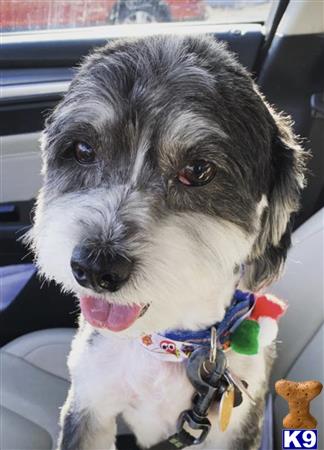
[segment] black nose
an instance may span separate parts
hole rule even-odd
[[[74,277],[80,285],[87,288],[91,288],[97,292],[107,291],[114,292],[121,288],[123,284],[125,284],[130,277],[133,266],[133,261],[118,254],[112,255],[105,252],[95,252],[87,247],[83,246],[77,246],[73,251],[71,259],[71,266]]]

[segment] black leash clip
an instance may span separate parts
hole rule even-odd
[[[178,420],[177,432],[164,441],[161,442],[150,448],[150,450],[180,450],[191,446],[200,444],[205,441],[211,428],[211,424],[207,416],[210,407],[213,402],[220,400],[223,394],[228,388],[229,384],[225,375],[227,364],[226,357],[223,351],[217,348],[216,335],[216,330],[212,329],[210,350],[208,347],[200,347],[193,352],[188,360],[187,369],[187,375],[191,383],[195,389],[195,394],[192,403],[192,408],[182,412]]]
[[[211,424],[207,417],[209,409],[214,400],[218,400],[229,385],[224,376],[227,364],[226,357],[223,351],[216,348],[216,337],[212,337],[211,349],[200,347],[192,353],[187,366],[187,375],[191,383],[194,387],[196,391],[193,401],[193,406],[191,410],[186,410],[179,416],[178,431],[186,430],[187,434],[190,430],[201,430],[201,434],[197,437],[193,436],[193,441],[192,445],[197,445],[202,443],[206,438],[211,428]]]
[[[211,426],[210,420],[205,417],[201,417],[197,416],[193,410],[187,410],[182,412],[178,420],[178,432],[182,432],[184,431],[191,435],[191,445],[196,445],[200,444],[205,441],[210,430]],[[201,431],[200,435],[196,437],[189,433],[192,430],[199,430]]]

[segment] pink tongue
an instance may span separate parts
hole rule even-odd
[[[131,326],[138,317],[143,307],[136,305],[128,306],[109,303],[107,301],[89,296],[89,297],[80,297],[80,304],[82,312],[86,320],[92,325],[101,328],[106,328],[112,331],[121,331]]]

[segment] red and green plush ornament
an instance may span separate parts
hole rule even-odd
[[[231,349],[238,353],[248,355],[254,355],[258,353],[260,348],[266,347],[268,345],[277,337],[278,331],[278,321],[285,312],[288,306],[282,301],[273,296],[267,295],[256,296],[254,306],[248,318],[244,319],[234,331],[231,336]]]

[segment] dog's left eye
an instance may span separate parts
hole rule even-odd
[[[73,151],[75,159],[81,164],[91,164],[95,162],[96,158],[96,153],[92,147],[88,144],[84,142],[76,142],[73,147]]]
[[[187,186],[201,186],[206,184],[210,182],[214,178],[216,171],[216,166],[211,162],[204,160],[194,160],[180,171],[178,172],[177,177],[178,181]]]

